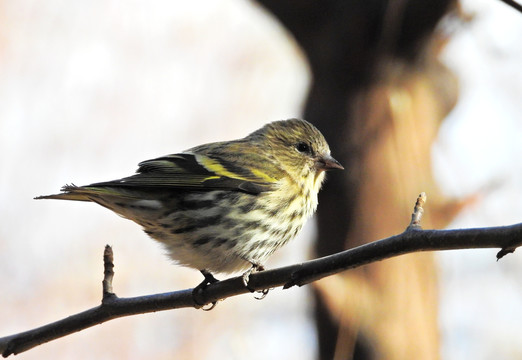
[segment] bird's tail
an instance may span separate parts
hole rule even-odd
[[[85,201],[94,201],[93,197],[94,198],[98,197],[101,195],[118,195],[114,193],[110,189],[85,186],[85,187],[72,184],[70,185],[66,185],[61,188],[62,193],[35,197],[34,199],[58,199],[62,200]]]

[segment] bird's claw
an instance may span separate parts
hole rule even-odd
[[[258,264],[252,264],[252,265],[244,274],[243,272],[242,278],[244,286],[252,293],[256,292],[260,294],[259,296],[255,296],[256,299],[261,300],[265,298],[268,293],[270,289],[257,290],[249,286],[250,275],[255,272],[261,271],[265,270],[263,266]]]
[[[268,289],[264,289],[256,292],[260,295],[256,296],[253,297],[258,300],[263,300],[269,292],[271,290],[267,288]]]
[[[193,299],[195,304],[200,308],[205,311],[209,311],[213,309],[217,305],[217,301],[207,304],[203,301],[201,301],[201,292],[210,284],[214,283],[218,281],[208,270],[204,269],[199,271],[205,276],[203,281],[193,289],[192,294]],[[205,308],[206,305],[210,305],[211,307]]]

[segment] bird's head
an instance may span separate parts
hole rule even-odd
[[[319,186],[324,177],[324,171],[335,169],[344,169],[342,165],[331,156],[329,146],[324,137],[318,129],[307,121],[298,119],[290,119],[270,123],[250,135],[250,136],[263,143],[266,151],[270,153],[275,160],[289,175],[300,183],[306,181],[313,179],[315,184],[319,178]]]

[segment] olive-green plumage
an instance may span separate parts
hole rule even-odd
[[[242,139],[200,145],[181,153],[166,156],[140,163],[136,174],[122,179],[78,187],[73,185],[64,186],[60,194],[39,197],[36,199],[59,199],[95,202],[141,225],[147,234],[165,245],[172,259],[180,264],[209,272],[235,272],[262,265],[271,254],[295,236],[317,207],[317,194],[323,181],[325,169],[343,169],[340,164],[330,156],[330,150],[322,134],[313,125],[303,120],[291,119],[270,123]]]

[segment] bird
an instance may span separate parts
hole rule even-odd
[[[65,185],[58,194],[39,196],[34,199],[55,199],[94,202],[140,225],[150,237],[164,245],[170,258],[177,264],[199,270],[205,277],[206,284],[217,281],[212,274],[219,273],[229,274],[244,271],[245,285],[252,271],[263,270],[265,261],[278,249],[285,245],[298,234],[308,218],[315,213],[318,203],[318,194],[328,170],[345,168],[332,157],[329,145],[320,131],[308,121],[293,118],[271,122],[241,139],[203,144],[181,152],[141,162],[135,174],[121,179],[90,184],[85,186]]]

